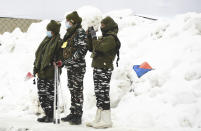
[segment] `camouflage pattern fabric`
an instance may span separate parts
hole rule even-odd
[[[83,81],[84,75],[86,71],[85,67],[81,67],[74,65],[76,66],[71,66],[70,68],[69,65],[67,69],[68,83],[68,87],[70,91],[71,97],[71,104],[70,111],[71,109],[71,114],[76,114],[74,115],[82,116],[83,110],[82,112],[83,104]]]
[[[66,60],[64,60],[64,63],[66,66],[71,65],[77,65],[81,66],[85,65],[85,56],[88,50],[87,47],[86,41],[87,37],[85,32],[84,29],[80,28],[79,27],[76,31],[76,35],[74,37],[72,42],[73,44],[73,48],[76,49],[73,53],[71,58],[70,58]]]
[[[53,118],[53,111],[54,107],[53,109],[54,103],[54,80],[46,80],[38,78],[37,82],[38,92],[40,104],[42,108],[45,113],[45,115]]]
[[[109,95],[110,87],[110,82],[112,73],[112,69],[104,69],[94,68],[93,73],[94,85],[95,89],[94,87],[97,102],[96,104],[97,108],[105,110],[109,110],[110,108],[110,99]]]
[[[87,36],[84,30],[85,29],[79,28],[75,31],[77,32],[74,38],[73,39],[73,47],[76,49],[71,58],[65,61],[64,62],[65,66],[67,69],[68,83],[68,87],[70,91],[71,95],[71,108],[70,106],[71,114],[77,115],[81,117],[83,112],[82,110],[83,106],[83,81],[84,75],[86,71],[86,67],[85,56],[87,52],[86,41]]]

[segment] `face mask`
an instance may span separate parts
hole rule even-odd
[[[47,31],[47,35],[50,39],[52,36],[52,35],[51,31]]]
[[[66,21],[65,24],[67,29],[71,27],[70,23]]]

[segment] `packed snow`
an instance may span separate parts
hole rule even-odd
[[[120,29],[118,36],[122,44],[120,51],[120,59],[118,69],[116,65],[112,76],[110,93],[111,101],[113,127],[105,130],[112,131],[167,131],[171,130],[176,131],[196,131],[201,130],[201,32],[201,13],[189,13],[177,16],[167,19],[161,19],[154,21],[135,16],[132,10],[120,10],[111,12],[104,14],[98,9],[94,7],[88,6],[77,9],[83,20],[83,26],[85,30],[89,26],[94,26],[98,31],[101,19],[109,15],[118,23]],[[86,57],[87,65],[87,69],[84,80],[84,106],[83,123],[79,126],[73,126],[63,122],[59,125],[38,123],[35,119],[43,114],[38,102],[37,87],[33,83],[33,79],[29,80],[25,80],[26,72],[32,72],[35,52],[41,41],[46,35],[46,26],[49,20],[45,20],[40,23],[36,23],[32,24],[26,33],[22,33],[19,28],[15,29],[11,34],[7,32],[0,36],[0,70],[0,131],[23,131],[62,130],[82,131],[95,130],[85,126],[85,123],[94,119],[96,108],[96,102],[94,92],[90,53],[88,52]],[[61,77],[61,110],[63,110],[62,116],[69,114],[70,100],[70,94],[67,87],[66,69],[64,67]],[[147,61],[154,69],[140,78],[138,78],[133,69],[133,65],[139,65],[145,61]],[[61,37],[65,34],[64,18],[62,22]],[[102,35],[99,30],[97,35]]]

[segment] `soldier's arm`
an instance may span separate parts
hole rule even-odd
[[[115,48],[116,47],[116,43],[114,37],[112,36],[107,36],[109,37],[105,37],[105,38],[101,40],[97,40],[93,39],[92,42],[92,43],[94,47],[95,51],[99,52],[103,52],[104,53],[110,51],[110,50]]]
[[[58,62],[56,61],[62,60],[63,56],[63,51],[61,47],[62,43],[62,40],[59,38],[60,39],[56,40],[56,47],[54,52],[53,61],[54,62]]]

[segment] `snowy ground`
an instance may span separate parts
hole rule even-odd
[[[134,16],[131,10],[127,10],[115,11],[104,14],[99,10],[93,7],[84,7],[77,10],[83,18],[83,26],[85,29],[89,26],[94,25],[98,30],[100,20],[108,15],[112,16],[119,25],[120,30],[118,35],[122,43],[121,53],[119,67],[114,70],[111,83],[111,100],[113,128],[105,129],[109,131],[167,131],[171,130],[176,131],[197,131],[201,130],[201,57],[201,14],[197,13],[191,13],[180,15],[170,19],[154,21],[144,19]],[[0,62],[1,60],[0,69],[0,131],[23,131],[28,130],[32,131],[49,130],[74,130],[72,131],[95,130],[92,128],[86,128],[85,123],[93,119],[96,110],[93,86],[90,53],[87,54],[87,70],[84,81],[84,105],[83,124],[79,126],[73,126],[66,123],[59,125],[36,123],[37,114],[42,112],[38,105],[37,91],[36,86],[32,84],[32,80],[25,81],[25,76],[27,72],[32,71],[34,57],[34,53],[39,44],[46,35],[46,26],[49,20],[45,20],[40,23],[32,24],[27,33],[23,33],[18,29],[11,33],[5,33],[0,36]],[[132,68],[133,65],[140,64],[146,60],[155,70],[151,71],[143,76],[139,80]],[[68,109],[62,115],[63,116],[69,113],[68,108],[70,107],[70,95],[66,85],[66,70],[64,69],[61,77],[62,81],[63,100],[62,104]],[[63,37],[65,31],[64,22],[63,20],[61,33]],[[133,88],[135,92],[128,92]]]

